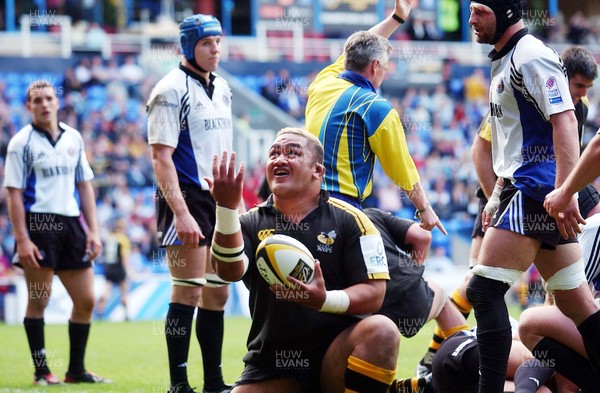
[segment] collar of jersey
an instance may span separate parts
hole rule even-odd
[[[346,80],[360,87],[368,89],[375,93],[376,93],[376,90],[372,83],[364,76],[349,70],[345,70],[338,74],[338,77]]]
[[[271,193],[264,202],[261,203],[257,205],[257,207],[262,208],[274,209],[273,204],[274,206],[273,194]],[[320,195],[319,206],[328,201],[329,197],[330,197],[329,192],[325,190],[321,190]]]
[[[488,57],[493,61],[497,60],[503,57],[516,46],[517,42],[528,33],[528,28],[523,28],[514,34],[498,53],[495,49],[489,52]]]
[[[197,80],[198,80],[206,90],[207,86],[208,88],[205,78],[203,77],[199,74],[185,67],[180,63],[178,68],[191,77]],[[209,84],[212,85],[215,78],[215,76],[213,73],[209,73]]]
[[[52,146],[55,146],[57,142],[58,142],[65,131],[60,122],[59,121],[58,126],[60,133],[56,141],[53,141],[50,135],[50,133],[40,128],[38,128],[35,124],[31,123],[32,129],[44,135]]]

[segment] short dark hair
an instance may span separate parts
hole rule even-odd
[[[567,76],[570,78],[580,75],[586,79],[593,80],[597,78],[598,74],[597,64],[591,52],[587,48],[580,46],[572,46],[562,51],[561,58],[567,71]]]

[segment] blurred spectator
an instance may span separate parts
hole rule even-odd
[[[86,57],[81,59],[78,65],[76,66],[74,71],[76,79],[78,80],[81,85],[86,86],[90,82],[92,78],[91,63],[89,58]]]
[[[569,19],[568,27],[567,38],[572,44],[578,45],[587,43],[586,40],[587,36],[592,32],[592,24],[583,11],[577,10]]]
[[[127,87],[128,91],[130,97],[141,98],[140,90],[139,89],[139,85],[145,77],[145,73],[141,66],[138,65],[135,56],[127,56],[123,65],[119,69],[119,75],[121,79]]]
[[[488,93],[489,83],[484,74],[484,70],[480,68],[476,68],[471,75],[465,78],[463,83],[464,85],[464,95],[466,100],[470,102],[474,102],[483,101],[487,103],[488,97]]]
[[[88,49],[94,50],[101,51],[107,43],[108,37],[106,32],[99,24],[95,22],[91,22],[87,30],[86,37],[86,45]]]
[[[263,76],[263,81],[260,90],[261,95],[275,105],[279,106],[279,97],[277,93],[278,84],[275,77],[275,73],[271,70],[267,70]]]
[[[63,81],[62,85],[63,89],[63,93],[66,94],[74,92],[80,92],[83,88],[83,84],[80,80],[76,75],[72,67],[67,67],[63,76]]]

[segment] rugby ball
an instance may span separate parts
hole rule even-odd
[[[256,262],[258,270],[261,275],[268,284],[290,285],[286,277],[291,276],[303,282],[308,283],[312,281],[314,274],[314,259],[310,251],[299,241],[287,235],[275,234],[264,239],[258,246],[256,252]]]

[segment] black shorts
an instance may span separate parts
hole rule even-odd
[[[432,369],[432,377],[433,387],[435,392],[451,393],[477,393],[479,386],[479,354],[476,337],[461,331],[443,341],[433,360]]]
[[[83,269],[91,267],[92,263],[86,255],[86,249],[87,237],[84,229],[80,221],[80,217],[69,217],[55,214],[39,213],[26,213],[25,217],[26,225],[31,240],[38,248],[43,258],[37,261],[40,266],[50,268],[56,271],[64,270]],[[15,244],[15,255],[12,262],[17,266],[22,267],[18,259],[18,250]]]
[[[488,200],[483,193],[483,190],[479,187],[477,191],[477,196],[479,200],[477,215],[475,221],[474,226],[471,237],[474,238],[479,237],[483,237],[484,233],[482,223],[482,217],[483,211]]]
[[[421,276],[415,277],[414,284],[410,289],[405,287],[405,283],[399,283],[393,280],[388,281],[386,292],[386,300],[381,308],[377,313],[388,317],[397,325],[400,332],[404,337],[410,338],[417,334],[425,324],[430,313],[434,297],[434,293],[425,280]],[[386,301],[392,299],[389,303]]]
[[[205,238],[199,241],[199,245],[202,246],[210,244],[214,232],[216,204],[209,191],[205,191],[195,186],[180,184],[180,188],[189,210],[192,216],[198,224]],[[174,245],[182,245],[181,241],[178,239],[173,220],[174,214],[165,199],[161,190],[157,188],[156,198],[157,234],[160,246],[163,247]]]
[[[124,281],[125,281],[126,277],[126,272],[124,268],[121,264],[104,264],[104,273],[106,280],[110,282],[115,284],[119,284]]]
[[[309,359],[299,359],[306,361],[308,367],[301,367],[302,364],[290,368],[262,367],[254,364],[246,363],[242,373],[235,385],[243,385],[281,378],[290,378],[296,380],[304,393],[322,393],[320,385],[321,365],[322,358],[324,354],[320,356]]]
[[[538,201],[525,195],[505,178],[505,185],[502,190],[500,197],[500,205],[492,220],[491,226],[507,230],[541,241],[541,249],[555,250],[557,245],[572,243],[577,243],[577,238],[563,239],[558,229],[555,219],[549,215],[543,206],[543,202]]]

